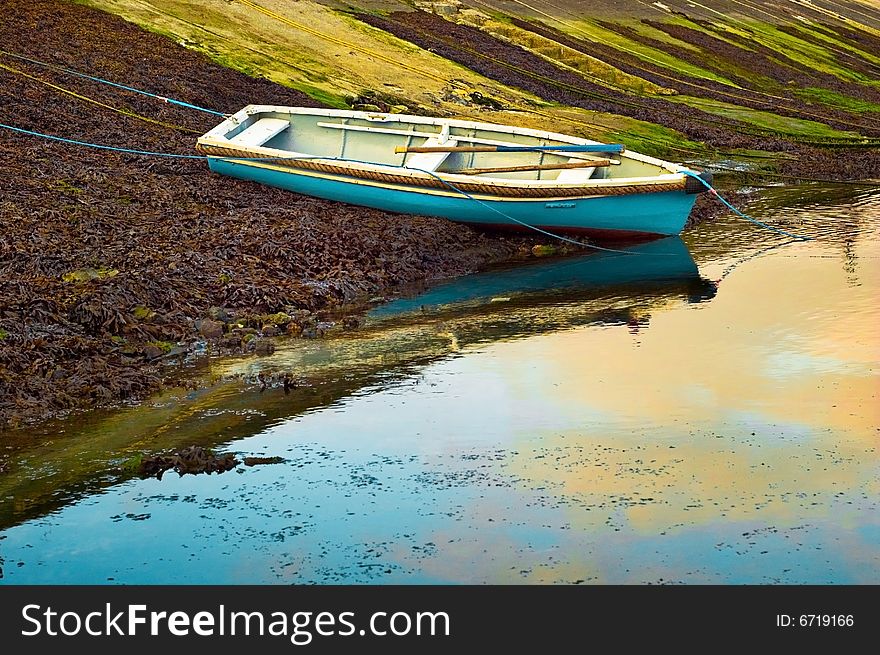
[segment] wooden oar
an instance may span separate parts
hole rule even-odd
[[[423,153],[446,152],[563,152],[624,152],[624,146],[620,144],[592,144],[588,145],[558,145],[536,146],[432,146],[411,147],[401,146],[395,147],[395,153]]]
[[[485,173],[506,172],[532,171],[565,169],[591,168],[594,167],[606,167],[619,163],[608,159],[596,159],[596,160],[576,162],[536,165],[507,166],[503,167],[472,168],[444,171],[451,174],[476,175]]]

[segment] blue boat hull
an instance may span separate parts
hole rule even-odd
[[[454,191],[416,190],[394,185],[336,177],[327,175],[211,157],[208,161],[211,171],[241,179],[250,180],[311,196],[394,212],[442,217],[456,222],[499,229],[525,229],[534,228],[567,233],[579,233],[606,238],[621,238],[667,236],[680,234],[695,201],[697,195],[678,191],[576,197],[550,200],[542,199],[475,198]]]

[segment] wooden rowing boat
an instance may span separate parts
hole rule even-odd
[[[607,144],[553,132],[453,119],[326,109],[249,105],[197,139],[197,151],[207,155],[211,171],[313,196],[392,211],[443,217],[454,221],[493,228],[535,229],[619,239],[676,235],[683,229],[697,194],[707,188],[694,171],[680,165],[626,150],[621,144]],[[704,181],[711,182],[710,173],[699,173]]]

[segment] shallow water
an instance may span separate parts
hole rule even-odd
[[[324,341],[293,341],[270,357],[216,362],[216,375],[244,377],[200,392],[169,392],[140,407],[82,417],[32,432],[4,436],[6,471],[0,475],[0,556],[4,583],[880,583],[880,483],[878,386],[880,259],[880,196],[831,188],[757,193],[747,211],[776,227],[815,238],[800,243],[729,216],[673,239],[639,246],[636,255],[595,254],[464,278],[373,310],[364,329]],[[119,473],[119,465],[133,454],[196,443],[247,455],[282,456],[285,462],[217,474],[141,480]],[[293,371],[299,385],[288,395],[275,385],[260,394],[252,379],[259,372]]]

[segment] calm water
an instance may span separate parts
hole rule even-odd
[[[271,357],[218,362],[213,373],[243,379],[199,392],[170,392],[144,405],[4,436],[6,472],[0,475],[0,559],[5,583],[880,583],[880,482],[878,385],[880,261],[880,196],[833,188],[757,194],[748,211],[771,224],[815,238],[799,243],[731,217],[637,249],[640,255],[592,255],[458,280],[374,311],[364,329],[331,340],[290,343]],[[135,453],[194,443],[248,455],[282,456],[284,463],[236,469],[223,474],[140,480],[119,474],[119,465]],[[277,386],[260,393],[252,381],[258,371],[292,371],[301,385],[287,396]]]

